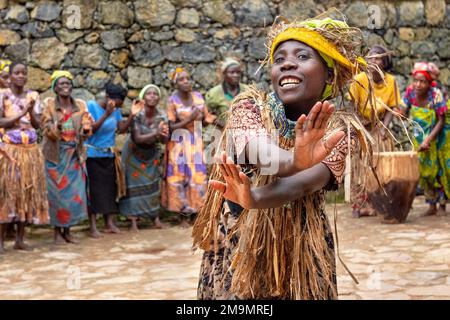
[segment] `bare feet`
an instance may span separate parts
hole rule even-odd
[[[120,234],[121,232],[119,228],[115,225],[112,214],[108,214],[110,215],[104,215],[105,223],[106,221],[104,232],[107,233]]]
[[[55,229],[54,236],[54,245],[61,245],[66,243],[65,238],[64,240],[62,233],[60,231],[56,231]]]
[[[363,217],[372,216],[374,215],[372,210],[369,208],[361,208],[359,211],[359,217]]]
[[[106,226],[104,230],[105,233],[115,234],[119,234],[121,233],[120,229],[119,229],[114,225],[110,225],[112,226]]]
[[[386,218],[388,219],[384,219],[380,222],[383,224],[398,224],[400,223],[397,219],[393,218]]]
[[[91,228],[88,235],[92,238],[97,239],[102,238],[102,236],[98,230],[97,229],[93,229]]]
[[[135,233],[139,232],[138,226],[137,223],[137,218],[135,217],[130,217],[131,224],[130,227],[129,231]]]
[[[69,235],[70,236],[65,236],[64,238],[67,243],[75,244],[79,244],[79,241],[74,238],[73,236]]]
[[[70,231],[66,231],[66,229],[63,234],[63,236],[64,240],[68,243],[74,244],[78,244],[80,242],[74,238],[70,233]]]
[[[20,242],[16,241],[13,248],[16,250],[28,251],[32,251],[33,250],[32,247],[31,247],[23,242]]]
[[[180,225],[181,228],[185,229],[190,227],[190,226],[189,222],[185,219],[183,219]]]
[[[159,218],[160,217],[156,217],[154,220],[154,227],[157,229],[163,229],[163,227],[164,227]]]
[[[446,207],[441,205],[440,205],[438,210],[436,211],[436,215],[439,216],[446,216]]]
[[[426,212],[422,214],[424,215],[421,216],[425,217],[434,215],[438,212],[437,211],[435,206],[430,206]]]

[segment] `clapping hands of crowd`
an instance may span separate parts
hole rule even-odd
[[[195,108],[193,112],[191,114],[189,118],[191,123],[191,121],[201,121],[203,118],[203,113],[201,109],[197,108]]]
[[[143,110],[145,104],[144,100],[133,100],[131,108],[131,114],[132,116],[136,116],[141,110]]]
[[[107,100],[106,109],[105,109],[107,117],[108,116],[110,116],[115,110],[115,104],[114,100],[109,100],[111,99]]]
[[[169,135],[169,128],[167,124],[165,122],[161,121],[159,124],[158,128],[158,132],[159,138],[163,140],[168,139]]]
[[[29,113],[31,114],[35,105],[36,100],[32,99],[27,103],[27,104],[23,112],[24,112],[24,116],[25,115]]]

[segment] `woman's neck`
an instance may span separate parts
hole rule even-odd
[[[234,86],[226,82],[223,82],[223,86],[225,93],[228,93],[232,95],[232,96],[236,96],[239,92],[240,87],[237,85]]]
[[[423,101],[427,99],[428,93],[428,91],[422,93],[418,93],[416,90],[416,96],[419,101]]]
[[[145,114],[146,118],[150,119],[155,115],[156,111],[156,106],[150,106],[146,105],[145,108]]]
[[[372,71],[371,73],[373,81],[377,84],[379,84],[383,82],[383,78],[381,74],[377,71]],[[382,70],[383,74],[384,76],[384,73]]]
[[[191,93],[190,91],[188,92],[177,90],[177,94],[181,99],[185,100],[189,100],[191,97]]]
[[[10,86],[10,88],[13,94],[17,95],[21,95],[24,91],[24,87],[18,86],[11,83]]]
[[[73,107],[73,105],[72,100],[70,96],[67,97],[57,96],[58,102],[60,107],[64,109],[69,109]]]
[[[297,121],[299,117],[303,114],[308,115],[310,111],[316,102],[320,101],[316,99],[314,99],[314,101],[309,102],[305,102],[300,105],[299,104],[295,105],[284,105],[284,107],[286,118],[292,121]]]

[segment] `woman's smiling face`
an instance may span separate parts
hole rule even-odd
[[[277,95],[285,106],[312,107],[318,101],[319,101],[324,90],[328,75],[327,68],[319,54],[314,49],[303,43],[295,40],[289,40],[280,44],[274,53],[271,74],[272,85]]]

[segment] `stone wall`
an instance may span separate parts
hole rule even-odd
[[[105,84],[111,80],[129,87],[129,98],[136,97],[139,89],[150,82],[160,85],[166,95],[171,89],[167,76],[168,72],[176,66],[182,64],[190,70],[197,89],[203,92],[217,83],[217,64],[228,54],[238,55],[245,63],[244,82],[268,83],[266,68],[258,71],[259,61],[265,58],[266,51],[264,44],[267,25],[271,24],[277,15],[283,15],[289,18],[313,16],[334,5],[347,16],[350,24],[363,29],[368,45],[381,44],[396,51],[394,73],[398,75],[400,87],[404,88],[413,63],[421,58],[434,61],[442,68],[441,81],[450,86],[450,1],[439,0],[409,1],[340,1],[304,0],[148,0],[120,1],[78,0],[44,1],[0,0],[0,56],[29,62],[29,87],[49,95],[50,73],[57,68],[69,69],[76,77],[74,83],[76,95],[88,99],[101,92]]]

